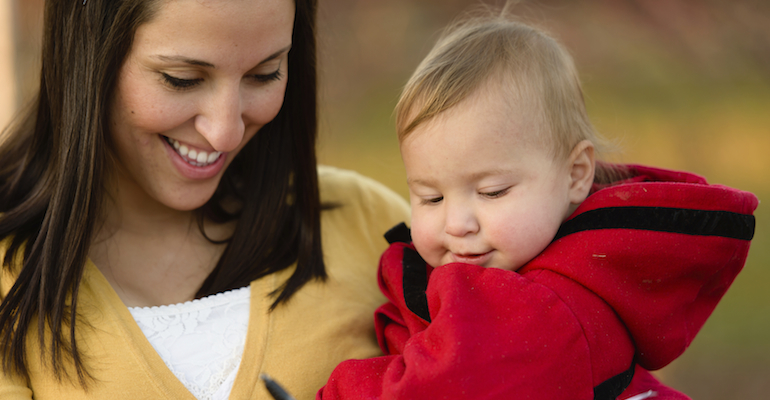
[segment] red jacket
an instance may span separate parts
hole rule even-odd
[[[338,365],[325,387],[318,392],[317,399],[616,399],[625,399],[648,392],[653,399],[688,399],[684,395],[659,383],[647,372],[667,365],[685,350],[745,263],[754,228],[753,211],[759,203],[753,194],[717,185],[708,185],[703,178],[690,174],[632,165],[633,178],[592,193],[562,226],[552,244],[517,272],[456,263],[435,269],[425,264],[410,244],[396,242],[383,254],[380,267],[380,286],[390,302],[377,309],[375,319],[378,339],[385,356],[363,360],[350,360]],[[408,232],[401,232],[401,239],[408,241]]]

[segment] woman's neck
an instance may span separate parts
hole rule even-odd
[[[121,190],[119,194],[109,195],[104,204],[101,222],[97,225],[89,253],[90,258],[127,306],[153,306],[177,303],[192,300],[203,282],[214,268],[227,245],[213,243],[206,238],[199,228],[196,211],[183,211],[171,209],[129,190]],[[207,237],[220,241],[230,236],[234,230],[234,223],[216,225],[210,222],[204,224]]]

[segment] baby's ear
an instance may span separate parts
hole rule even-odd
[[[583,140],[574,147],[568,159],[570,172],[570,185],[569,198],[571,203],[575,205],[580,204],[588,196],[594,180],[595,167],[594,146],[589,140]]]

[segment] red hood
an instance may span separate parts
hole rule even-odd
[[[636,361],[646,369],[658,369],[671,362],[687,348],[745,263],[754,228],[753,212],[759,203],[753,194],[719,185],[709,185],[703,177],[692,174],[639,166],[630,166],[631,178],[617,184],[598,189],[585,200],[563,225],[553,243],[541,254],[518,271],[523,274],[530,271],[547,270],[567,276],[585,286],[606,301],[626,324],[637,348]]]

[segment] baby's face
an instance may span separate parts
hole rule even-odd
[[[406,170],[412,209],[412,237],[415,247],[428,264],[437,267],[454,261],[515,271],[542,251],[553,239],[560,225],[570,212],[570,172],[567,161],[555,160],[548,145],[532,139],[538,127],[531,117],[500,100],[500,96],[482,91],[416,128],[401,144],[401,151]]]

